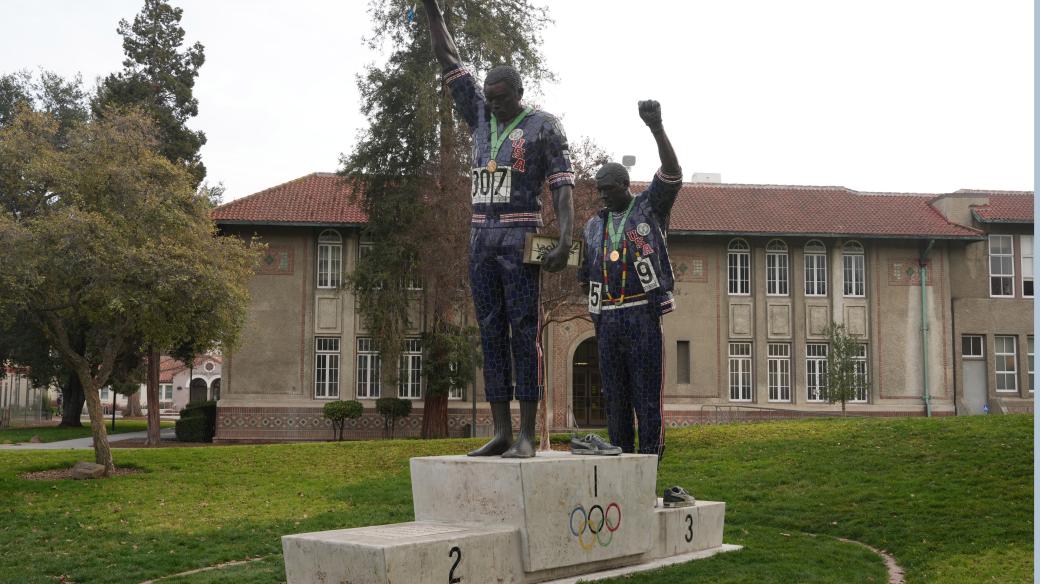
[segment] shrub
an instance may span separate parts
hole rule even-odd
[[[204,431],[202,440],[188,440],[195,441],[212,442],[212,439],[215,434],[216,418],[216,401],[206,401],[204,402],[193,402],[188,404],[180,413],[181,421],[188,419],[202,419]],[[180,421],[177,422],[177,432],[178,440],[185,441],[180,438]]]
[[[177,440],[184,442],[208,442],[212,440],[212,434],[208,433],[207,420],[202,416],[183,417],[176,422],[175,430]]]
[[[398,419],[409,416],[412,409],[412,401],[395,397],[383,397],[376,400],[376,410],[384,418],[384,436],[394,438],[394,432],[395,424]]]
[[[323,413],[325,418],[333,421],[334,433],[338,441],[342,439],[345,423],[347,419],[355,419],[361,416],[363,411],[363,406],[359,401],[353,400],[348,401],[336,400],[325,404],[323,408]]]

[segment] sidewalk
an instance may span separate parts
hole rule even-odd
[[[4,445],[0,445],[0,451],[5,450],[52,450],[75,449],[93,449],[93,437],[85,437],[76,439],[45,443],[27,443]],[[142,431],[138,432],[133,432],[108,435],[109,442],[113,442],[135,438],[147,438],[147,431]],[[171,428],[163,428],[160,433],[162,439],[171,440],[175,438],[175,429]]]

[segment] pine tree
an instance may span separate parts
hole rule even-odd
[[[431,48],[425,12],[420,10],[411,18],[406,17],[413,5],[412,0],[375,0],[369,10],[374,24],[370,47],[380,47],[385,40],[392,44],[386,64],[368,67],[358,80],[362,98],[361,109],[370,122],[350,156],[343,156],[341,174],[353,182],[369,220],[362,236],[373,244],[348,282],[359,299],[359,311],[382,356],[385,387],[396,387],[399,356],[409,323],[410,302],[423,302],[429,331],[442,336],[467,329],[460,327],[469,312],[468,266],[469,185],[465,181],[470,146],[468,133],[454,119],[450,94],[440,81],[440,71]],[[526,0],[490,3],[447,0],[441,5],[460,52],[478,76],[495,65],[507,63],[518,69],[529,87],[551,78],[539,49],[540,32],[548,22],[547,11]],[[427,391],[424,406],[424,435],[430,437],[447,435],[447,391],[434,382],[434,391]],[[409,280],[421,279],[423,292],[410,291]]]
[[[197,42],[181,50],[186,31],[180,27],[183,9],[173,7],[164,0],[145,0],[144,6],[131,23],[124,19],[120,21],[117,31],[123,38],[123,47],[126,58],[123,62],[123,71],[108,76],[101,83],[93,105],[95,115],[102,115],[106,106],[140,106],[154,118],[159,131],[160,151],[172,163],[185,165],[195,179],[196,188],[207,175],[199,153],[206,140],[205,133],[187,128],[187,122],[198,113],[198,101],[193,95],[194,83],[205,60],[203,44]]]

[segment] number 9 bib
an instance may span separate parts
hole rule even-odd
[[[640,282],[645,292],[649,292],[659,287],[659,283],[652,264],[649,258],[644,257],[636,260],[634,267]]]

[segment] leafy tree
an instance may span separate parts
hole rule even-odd
[[[102,80],[93,104],[95,115],[103,116],[108,106],[139,106],[155,119],[158,128],[159,150],[169,161],[187,166],[194,179],[194,188],[202,182],[206,174],[199,152],[206,141],[205,133],[187,128],[187,121],[198,114],[198,101],[192,94],[195,80],[205,60],[203,44],[197,42],[182,50],[185,32],[180,25],[183,9],[172,7],[166,0],[145,0],[143,7],[131,23],[124,19],[120,21],[117,31],[123,38],[123,49],[126,56],[121,73],[112,74]]]
[[[106,110],[101,118],[73,127],[64,150],[53,146],[58,127],[56,120],[23,107],[9,126],[0,130],[0,160],[33,184],[47,185],[47,193],[58,203],[26,220],[0,214],[0,313],[0,327],[24,322],[46,340],[49,352],[59,356],[65,367],[75,371],[84,390],[93,433],[96,460],[110,471],[114,468],[102,417],[98,390],[112,381],[121,361],[128,360],[144,346],[177,346],[189,338],[195,346],[233,346],[243,325],[248,299],[247,285],[258,255],[236,238],[217,237],[205,200],[194,189],[194,179],[182,166],[171,163],[159,153],[154,124],[145,113]],[[44,165],[33,162],[38,156],[47,161]]]
[[[36,111],[50,118],[57,125],[49,137],[52,148],[45,151],[24,148],[25,158],[18,160],[10,158],[0,159],[0,212],[14,219],[29,219],[57,203],[56,194],[42,177],[48,174],[43,170],[53,164],[53,157],[46,153],[67,147],[69,131],[89,119],[88,94],[83,88],[80,76],[66,79],[52,72],[42,70],[36,77],[26,70],[0,76],[0,128],[6,128],[13,123],[18,112],[24,110]],[[63,396],[61,427],[79,427],[85,398],[77,374],[65,366],[60,358],[48,348],[47,340],[25,322],[23,316],[5,325],[0,321],[0,363],[11,362],[28,368],[35,386],[59,385]],[[82,335],[70,331],[73,345],[83,345]],[[23,172],[28,167],[41,171]],[[7,150],[13,154],[17,147]],[[0,366],[0,378],[4,374]]]
[[[106,106],[135,106],[141,108],[154,118],[158,127],[159,151],[174,164],[184,165],[195,178],[195,186],[212,206],[218,204],[223,191],[223,185],[212,187],[203,182],[206,172],[199,151],[206,141],[205,133],[187,128],[187,121],[198,114],[198,101],[193,95],[193,88],[199,69],[205,61],[204,48],[199,42],[181,51],[185,33],[179,24],[183,13],[182,9],[173,7],[165,0],[145,0],[142,10],[136,15],[132,24],[121,19],[117,31],[123,38],[124,59],[122,72],[110,75],[101,82],[94,104],[95,114],[102,115]],[[147,352],[148,445],[158,445],[160,438],[158,407],[159,401],[158,366],[161,351],[171,348],[151,346]]]
[[[854,399],[857,393],[868,390],[868,384],[866,378],[857,368],[857,356],[862,355],[862,348],[860,340],[854,335],[850,334],[845,325],[831,322],[825,330],[829,345],[829,350],[826,377],[826,385],[822,392],[824,397],[831,403],[841,402],[843,416],[846,415],[846,403]]]
[[[333,422],[334,433],[338,441],[342,441],[345,424],[347,419],[355,419],[360,417],[363,412],[363,406],[360,401],[352,400],[347,401],[341,400],[335,400],[325,404],[323,408],[323,416]]]
[[[374,244],[348,281],[358,298],[359,311],[380,352],[383,363],[397,363],[409,324],[409,308],[416,299],[425,304],[430,321],[425,328],[439,335],[450,335],[453,326],[463,324],[470,310],[467,269],[467,258],[470,209],[468,175],[469,134],[453,119],[451,95],[439,81],[439,69],[432,51],[424,10],[416,11],[414,23],[403,17],[413,6],[412,0],[373,0],[369,12],[374,25],[369,45],[376,49],[389,42],[388,58],[382,66],[369,66],[357,81],[362,95],[361,109],[370,122],[351,154],[342,158],[341,174],[352,179],[369,220],[362,235]],[[441,4],[459,50],[474,66],[478,75],[497,64],[510,63],[520,71],[528,88],[550,78],[539,49],[541,31],[549,21],[546,9],[528,0],[492,3],[446,0]],[[447,394],[427,391],[423,415],[438,417],[423,428],[429,436],[446,435]],[[382,367],[385,383],[396,386],[398,367]],[[417,276],[423,281],[422,293],[409,292],[408,279]]]
[[[376,400],[376,410],[384,418],[384,437],[394,438],[396,422],[399,419],[409,416],[412,410],[412,401],[396,397],[383,397]]]

